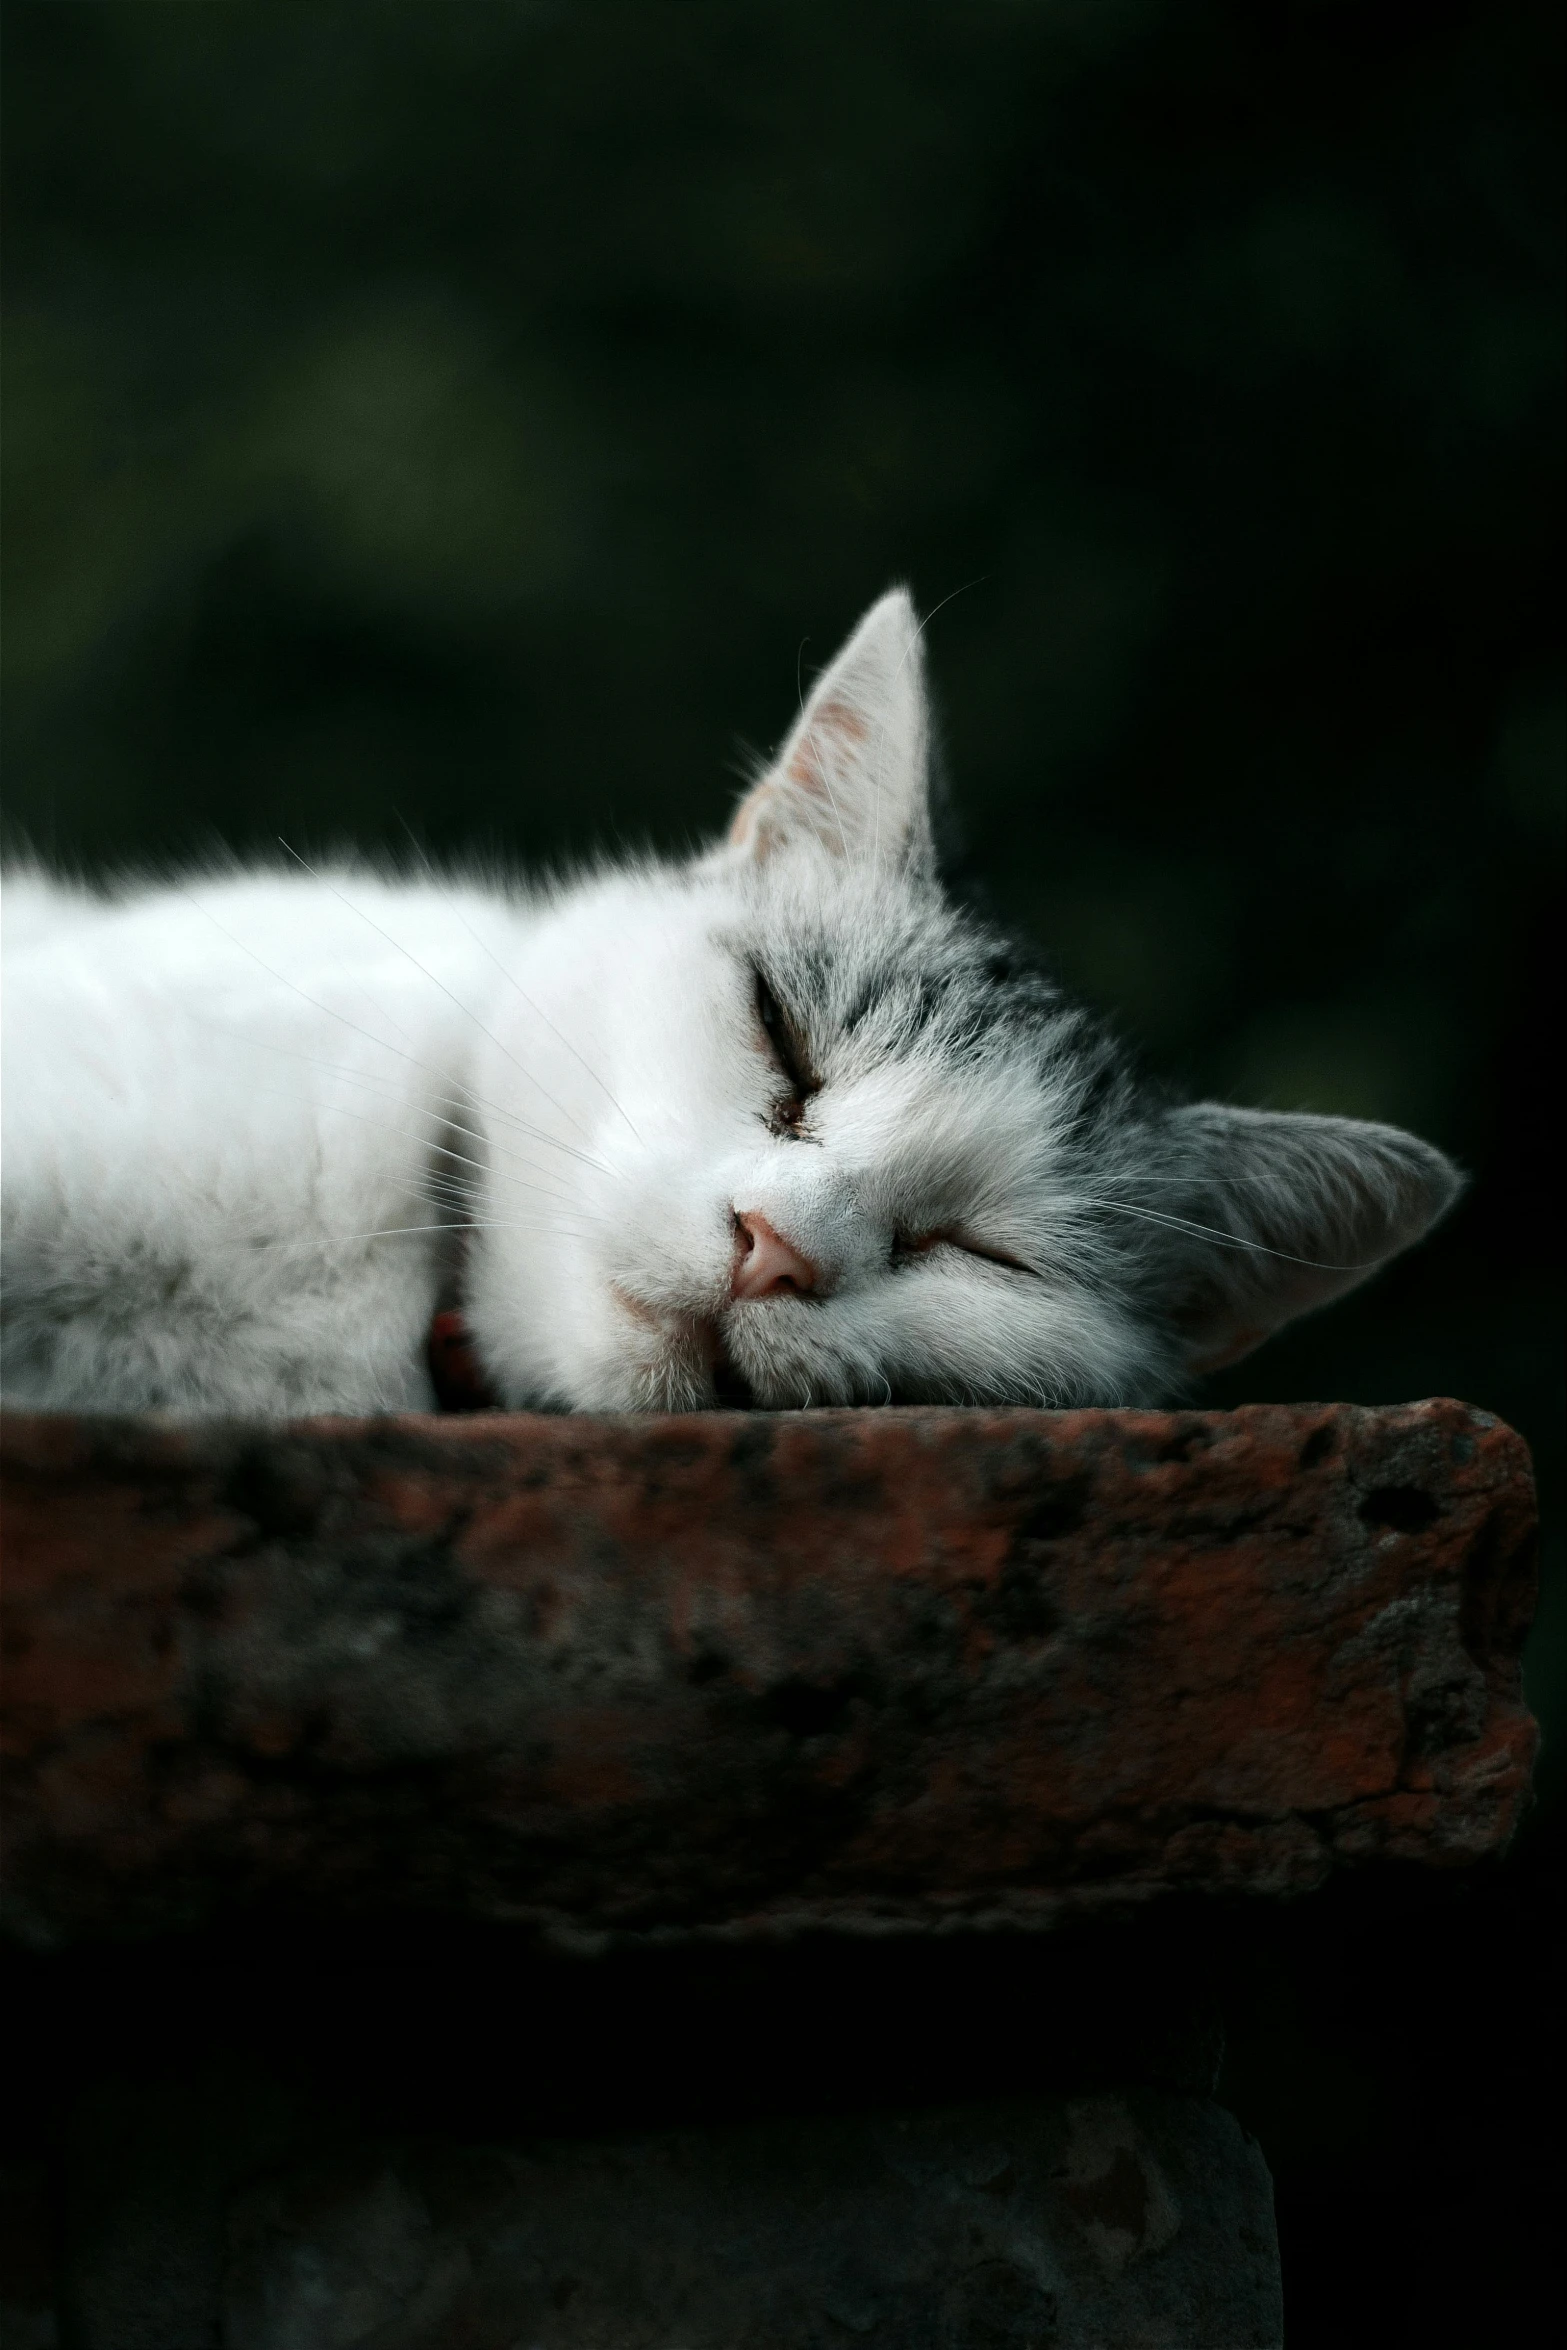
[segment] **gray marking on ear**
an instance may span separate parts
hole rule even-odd
[[[1427,1233],[1457,1199],[1465,1178],[1437,1148],[1399,1129],[1370,1122],[1197,1103],[1169,1112],[1167,1131],[1188,1168],[1180,1193],[1210,1233],[1205,1241],[1188,1228],[1184,1274],[1177,1284],[1176,1318],[1193,1370],[1212,1370],[1237,1360],[1289,1321],[1346,1293]]]

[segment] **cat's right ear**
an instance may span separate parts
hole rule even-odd
[[[738,805],[728,836],[729,851],[759,864],[794,842],[811,841],[848,861],[875,861],[900,866],[929,863],[931,850],[928,798],[928,718],[919,625],[908,593],[899,587],[882,597],[870,610],[815,685],[778,758]]]

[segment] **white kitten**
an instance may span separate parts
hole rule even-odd
[[[492,1390],[508,1404],[609,1410],[916,1400],[1076,1403],[1151,1400],[1344,1290],[1423,1232],[1457,1194],[1456,1172],[1435,1149],[1385,1126],[1173,1103],[1137,1078],[1110,1038],[1021,952],[943,895],[930,837],[921,641],[908,597],[895,591],[876,604],[818,685],[776,764],[742,802],[726,842],[692,864],[629,864],[537,892],[439,879],[412,885],[359,869],[252,873],[97,895],[21,874],[7,887],[3,1368],[7,1401],[37,1407],[283,1413],[429,1408],[431,1318],[459,1307]]]

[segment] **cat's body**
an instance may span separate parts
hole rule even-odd
[[[814,693],[776,766],[745,799],[727,842],[694,863],[629,865],[539,893],[442,879],[390,881],[364,869],[249,873],[103,897],[20,875],[6,893],[5,1399],[44,1408],[174,1408],[260,1414],[429,1408],[426,1336],[440,1306],[460,1305],[488,1381],[508,1404],[609,1410],[925,1400],[1150,1401],[1352,1283],[1424,1230],[1458,1188],[1441,1154],[1393,1129],[1166,1102],[1028,961],[943,896],[930,847],[918,631],[904,596],[877,605]]]
[[[424,1345],[441,1276],[437,1233],[386,1242],[349,1236],[434,1221],[428,1177],[445,1137],[442,1118],[471,1058],[468,1024],[435,984],[322,885],[284,876],[207,880],[114,902],[29,884],[25,947],[7,940],[5,1094],[6,1399],[268,1412],[429,1407]],[[332,878],[456,993],[483,1004],[494,976],[456,916],[489,916],[500,947],[512,942],[476,894],[396,887],[346,873]]]

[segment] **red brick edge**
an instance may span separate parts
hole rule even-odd
[[[1498,1851],[1517,1822],[1536,1740],[1517,1664],[1534,1594],[1532,1476],[1522,1440],[1486,1414],[1445,1399],[1390,1409],[1258,1406],[1227,1414],[912,1410],[632,1419],[532,1416],[304,1423],[282,1428],[13,1416],[4,1426],[6,1893],[11,1930],[33,1941],[192,1924],[270,1908],[339,1915],[411,1908],[530,1923],[556,1941],[1050,1924],[1176,1892],[1297,1893],[1381,1857],[1452,1867]]]

